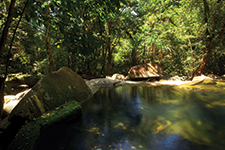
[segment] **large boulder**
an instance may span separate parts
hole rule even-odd
[[[63,67],[57,71],[52,73],[52,74],[47,75],[40,80],[38,82],[21,100],[13,110],[10,115],[9,117],[9,121],[12,122],[19,120],[34,120],[38,117],[49,111],[54,109],[59,106],[70,101],[74,101],[81,102],[85,101],[91,97],[92,97],[92,93],[81,77],[70,69],[66,67]]]
[[[4,96],[4,101],[3,114],[2,118],[4,118],[8,116],[14,108],[19,102],[28,91],[29,93],[30,88],[29,90],[26,90],[15,95],[8,95]]]
[[[3,118],[7,117],[19,102],[19,100],[10,100],[10,101],[4,104],[3,110],[3,114],[2,118]]]
[[[72,120],[70,119],[76,120],[80,118],[82,113],[80,103],[75,101],[71,101],[58,107],[56,109],[44,114],[36,119],[36,120],[26,124],[20,129],[13,140],[7,148],[7,150],[16,150],[20,149],[29,150],[34,150],[40,134],[42,129],[49,126],[56,125],[63,122],[68,122],[68,120]]]
[[[162,68],[161,68],[156,64],[146,63],[148,64],[143,64],[135,66],[134,66],[130,69],[128,73],[131,80],[136,80],[149,79],[153,78],[151,79],[157,79],[157,80],[161,77],[163,70],[162,72]]]

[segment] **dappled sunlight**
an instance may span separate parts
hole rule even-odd
[[[182,85],[183,84],[193,82],[191,81],[171,81],[163,80],[165,81],[161,80],[163,81],[156,82],[160,84],[171,85]]]

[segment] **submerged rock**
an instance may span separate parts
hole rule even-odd
[[[82,102],[85,101],[91,97],[92,97],[92,93],[81,77],[70,69],[66,67],[63,67],[57,71],[42,78],[22,99],[13,110],[10,115],[9,117],[9,121],[11,122],[19,120],[32,120],[42,115],[46,112],[50,110],[52,110],[61,105],[67,102],[72,101]]]
[[[202,84],[205,85],[216,85],[217,83],[217,81],[213,79],[207,78],[207,80],[206,78]]]
[[[87,86],[91,89],[93,96],[101,87],[101,85],[95,84],[96,83],[91,81],[87,81],[85,82]]]

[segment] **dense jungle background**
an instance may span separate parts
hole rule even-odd
[[[225,71],[224,65],[225,61],[225,44],[224,40],[225,36],[225,1],[221,0],[112,0],[87,0],[83,1],[75,0],[0,0],[0,33],[1,37],[0,50],[0,62],[1,90],[0,108],[3,104],[4,83],[9,74],[21,72],[39,76],[45,75],[65,65],[84,77],[90,78],[101,77],[115,73],[120,73],[126,75],[129,70],[132,66],[149,62],[158,64],[164,71],[164,75],[171,75],[188,76],[192,79],[194,75],[206,74],[223,75]]]

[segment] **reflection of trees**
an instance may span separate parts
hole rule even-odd
[[[165,88],[161,88],[160,92],[157,92],[158,88],[150,87],[150,89],[146,88],[141,89],[147,91],[142,93],[153,93],[154,97],[151,95],[151,103],[145,101],[146,96],[143,96],[142,102],[145,106],[149,104],[150,107],[146,107],[143,112],[143,116],[141,126],[137,129],[140,134],[147,135],[153,132],[157,133],[172,134],[177,134],[181,135],[188,140],[199,144],[203,144],[216,147],[219,146],[224,146],[223,140],[218,140],[218,138],[224,139],[225,131],[223,127],[225,124],[225,120],[220,118],[223,118],[225,114],[224,110],[225,106],[221,106],[217,105],[222,101],[223,103],[224,94],[222,97],[218,97],[219,92],[213,92],[205,94],[200,93],[195,90],[179,89],[179,91],[172,89]],[[168,94],[168,91],[172,93]],[[214,103],[211,102],[213,99]],[[211,98],[214,97],[214,99]]]
[[[84,116],[79,125],[74,127],[78,130],[73,134],[78,134],[70,141],[77,141],[72,145],[82,145],[87,149],[91,149],[95,147],[100,147],[103,149],[110,149],[109,146],[119,149],[120,148],[126,149],[127,147],[135,146],[138,150],[138,146],[151,149],[149,143],[154,143],[155,138],[159,136],[167,137],[171,135],[179,135],[183,138],[194,143],[211,146],[220,149],[221,146],[225,146],[223,140],[225,137],[225,120],[221,118],[225,117],[225,105],[224,96],[220,97],[218,92],[204,92],[208,94],[202,94],[202,90],[206,90],[204,88],[200,91],[196,90],[189,90],[185,88],[181,88],[177,90],[171,87],[166,86],[158,87],[124,86],[126,87],[111,88],[100,91],[94,97],[94,99],[89,101],[83,106]],[[216,98],[209,100],[207,96]],[[83,145],[79,143],[83,141]]]
[[[115,146],[122,142],[127,142],[127,140],[124,140],[127,136],[132,139],[136,134],[132,131],[133,127],[139,124],[141,120],[141,112],[139,112],[138,103],[140,103],[137,98],[138,98],[136,87],[128,88],[122,88],[123,92],[116,92],[115,89],[105,89],[103,93],[100,92],[99,91],[97,97],[99,97],[88,104],[87,109],[90,109],[89,113],[86,114],[84,118],[88,118],[89,120],[87,124],[82,125],[89,129],[98,128],[98,130],[91,130],[92,132],[87,134],[89,138],[84,138],[85,143],[92,143],[91,141],[87,141],[95,138],[95,145],[103,145],[100,147],[104,148],[104,146],[110,146],[108,145]],[[98,135],[98,137],[94,137],[93,135]],[[131,93],[128,96],[127,93]],[[101,135],[104,134],[104,136]]]

